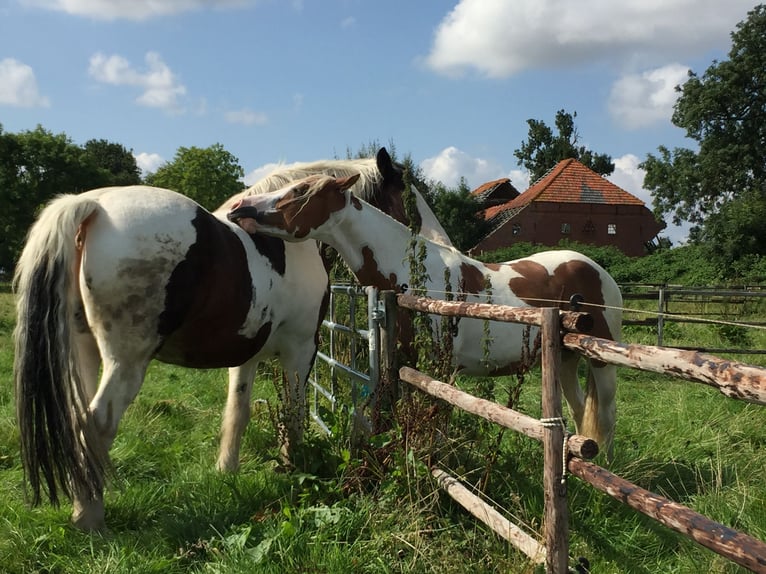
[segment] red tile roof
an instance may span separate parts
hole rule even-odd
[[[479,195],[483,192],[488,191],[495,188],[504,183],[510,183],[510,178],[502,178],[494,181],[487,182],[475,189],[470,193],[473,195]]]
[[[590,169],[580,162],[572,158],[561,161],[523,193],[511,201],[501,205],[488,208],[484,212],[484,219],[489,220],[496,216],[501,212],[510,209],[523,207],[535,201],[573,203],[585,203],[646,205],[643,201],[624,190]]]

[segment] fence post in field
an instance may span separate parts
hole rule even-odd
[[[561,361],[560,321],[558,308],[544,308],[542,312],[541,331],[542,341],[541,356],[542,378],[542,414],[545,430],[543,439],[544,451],[544,472],[543,481],[545,505],[544,521],[546,554],[546,573],[551,574],[562,574],[568,572],[568,512],[565,480],[564,476],[565,462],[564,440],[565,426],[563,422],[559,368]]]
[[[666,294],[664,286],[660,286],[658,290],[658,306],[657,329],[657,346],[663,346],[664,315],[666,306]]]

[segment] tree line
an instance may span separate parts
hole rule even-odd
[[[689,242],[699,247],[721,276],[738,276],[760,266],[766,252],[766,104],[766,6],[758,5],[736,26],[727,60],[714,62],[701,76],[690,70],[688,81],[676,88],[679,94],[671,120],[695,143],[695,149],[658,147],[657,153],[649,153],[640,165],[646,172],[644,187],[652,193],[652,206],[657,217],[693,223]],[[79,146],[64,134],[54,134],[42,128],[10,134],[0,129],[0,271],[11,271],[27,232],[41,206],[60,193],[75,193],[99,187],[142,183],[178,190],[212,210],[243,187],[244,172],[236,157],[217,143],[207,148],[179,147],[174,158],[143,179],[132,152],[119,143],[94,138]],[[559,109],[552,128],[539,119],[527,119],[528,136],[513,153],[519,165],[527,169],[533,182],[561,160],[574,157],[602,176],[614,172],[612,158],[583,146],[575,122],[577,113]],[[399,161],[411,170],[416,184],[459,249],[465,250],[477,243],[488,231],[464,178],[454,189],[428,179],[408,154]],[[374,142],[347,156],[370,157],[378,150]],[[395,145],[388,145],[395,158]]]

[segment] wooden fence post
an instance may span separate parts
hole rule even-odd
[[[559,314],[557,308],[544,308],[542,316],[541,328],[542,336],[541,362],[542,370],[542,415],[545,426],[544,441],[544,474],[543,479],[545,506],[545,516],[544,520],[546,555],[546,573],[551,574],[565,574],[568,569],[568,511],[564,473],[565,465],[564,437],[565,427],[562,416],[562,408],[560,382],[561,347]]]
[[[664,328],[664,315],[666,311],[666,294],[664,286],[660,286],[658,292],[658,306],[657,329],[657,346],[663,346]]]

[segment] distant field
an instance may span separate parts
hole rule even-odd
[[[374,456],[350,458],[345,434],[329,439],[311,431],[305,451],[309,463],[304,473],[277,473],[275,433],[267,404],[254,403],[252,421],[244,438],[242,471],[235,475],[221,475],[214,470],[221,413],[226,391],[225,371],[194,371],[153,363],[144,387],[124,419],[112,453],[119,478],[107,494],[108,535],[86,535],[68,527],[69,506],[30,508],[25,504],[14,415],[12,330],[14,318],[11,294],[0,288],[0,492],[0,573],[242,572],[415,573],[538,572],[517,551],[472,519],[445,495],[437,493],[413,443],[406,451],[396,433],[375,440],[383,449]],[[682,503],[725,524],[766,541],[766,408],[731,400],[706,387],[622,368],[619,373],[616,457],[611,470],[641,486]],[[595,573],[734,573],[742,570],[570,477],[571,556],[587,556]],[[543,504],[541,446],[509,431],[502,438],[497,459],[488,475],[487,493],[518,523],[540,536]],[[473,485],[483,480],[497,441],[497,429],[454,413],[448,458],[455,471]],[[540,392],[536,372],[526,376],[519,409],[538,417]],[[263,367],[253,396],[274,402],[273,367]],[[462,383],[503,401],[511,379],[495,382]],[[645,326],[626,328],[626,339],[650,344],[652,334]],[[715,342],[716,332],[705,326],[690,326],[689,336]],[[764,345],[761,332],[751,335],[751,344]],[[763,357],[738,357],[747,362],[760,362]],[[338,418],[335,430],[345,430],[344,419]]]

